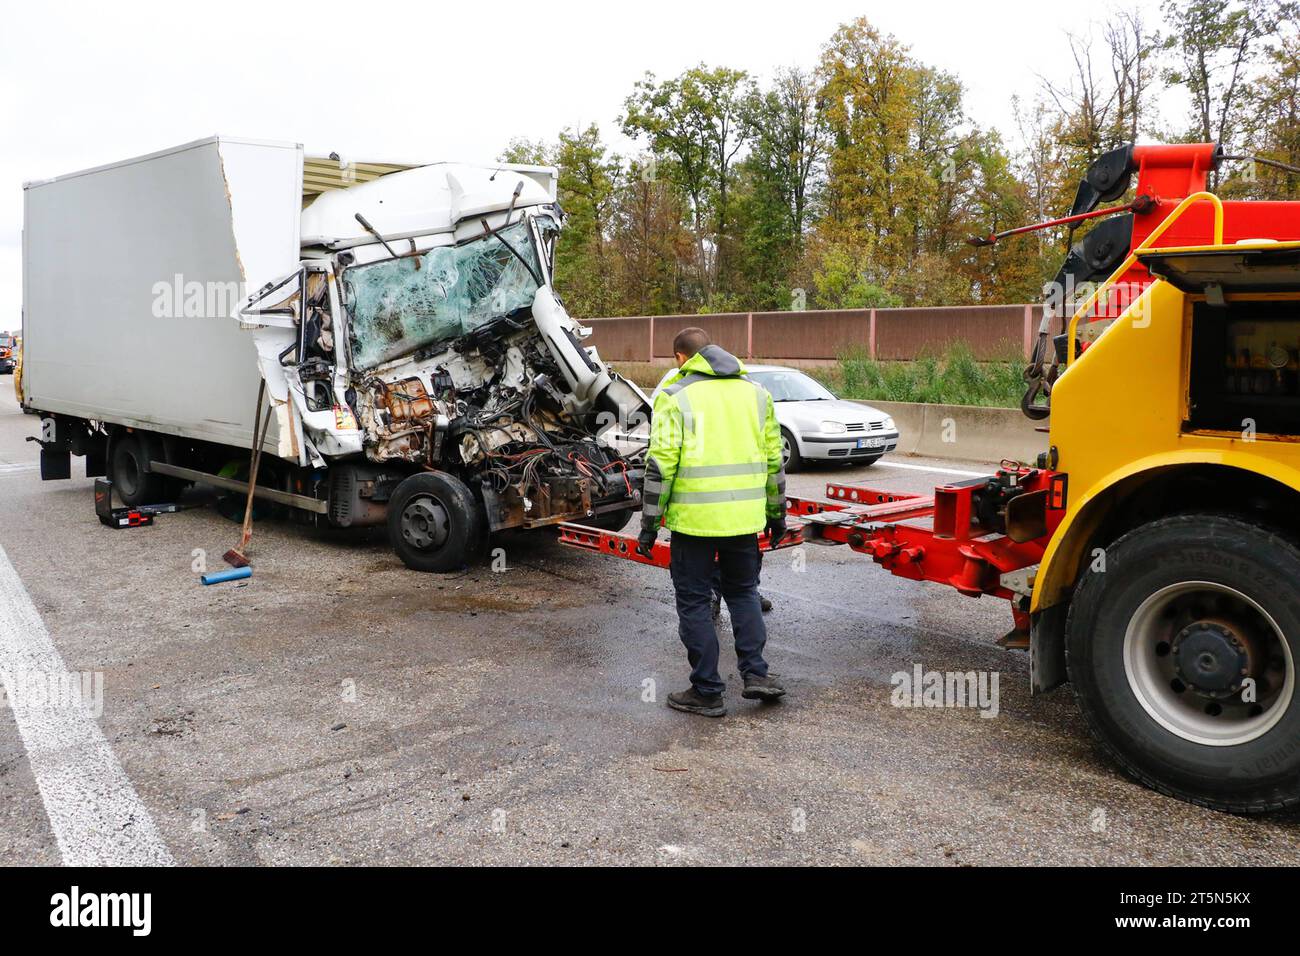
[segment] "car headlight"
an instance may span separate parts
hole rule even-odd
[[[895,422],[892,417],[886,417],[883,424],[884,430],[891,431],[897,430]]]
[[[846,426],[843,423],[834,421],[823,421],[821,424],[821,430],[825,433],[835,434],[847,432]]]

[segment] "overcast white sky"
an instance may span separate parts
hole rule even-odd
[[[440,3],[436,0],[357,3],[222,0],[212,3],[26,3],[8,6],[0,39],[0,329],[18,326],[21,297],[21,184],[216,134],[302,142],[312,154],[337,151],[348,159],[488,160],[513,137],[552,139],[563,126],[597,122],[616,140],[615,118],[632,85],[647,69],[665,78],[699,62],[747,69],[761,77],[785,65],[812,65],[836,25],[862,15],[911,46],[917,58],[957,74],[966,85],[968,113],[981,125],[998,127],[1014,143],[1010,96],[1033,96],[1037,74],[1060,76],[1066,69],[1063,30],[1079,29],[1088,5],[1022,0],[976,3],[969,0],[753,0],[737,4],[689,0],[644,0],[638,3],[558,2]],[[1159,0],[1134,0],[1156,21]]]

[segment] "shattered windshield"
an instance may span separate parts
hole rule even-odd
[[[410,257],[351,267],[344,274],[344,286],[350,313],[350,329],[354,367],[367,369],[430,344],[459,337],[489,322],[531,304],[537,290],[540,269],[526,219],[499,231],[499,238],[487,236],[453,247],[436,247],[420,257]]]

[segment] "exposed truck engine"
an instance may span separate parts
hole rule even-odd
[[[552,168],[514,165],[365,165],[366,179],[341,162],[332,178],[295,146],[216,139],[27,187],[29,299],[24,315],[30,368],[21,403],[48,419],[41,441],[44,477],[69,477],[68,455],[87,455],[87,475],[109,473],[124,503],[141,506],[168,497],[187,481],[242,492],[250,483],[229,477],[231,466],[257,447],[269,453],[253,483],[253,493],[331,527],[387,524],[394,550],[410,568],[447,571],[483,556],[490,533],[575,520],[619,528],[639,505],[642,465],[604,443],[602,432],[648,418],[647,398],[581,343],[591,333],[568,315],[552,285],[553,254],[564,223]],[[98,285],[57,253],[70,236],[94,228],[109,219],[134,247],[123,253],[122,269],[97,269]],[[231,282],[256,291],[225,309],[175,309],[192,286],[200,297]],[[197,196],[209,220],[197,222],[174,209]],[[145,349],[108,355],[97,344],[106,340]],[[70,299],[114,305],[87,311],[68,306]],[[313,196],[304,185],[304,170],[325,183]],[[94,377],[117,383],[111,395],[94,388]],[[174,386],[161,389],[156,380],[163,367]],[[93,380],[71,372],[89,366]]]

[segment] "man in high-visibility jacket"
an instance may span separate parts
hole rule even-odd
[[[716,568],[713,579],[713,591],[711,599],[711,613],[713,618],[716,622],[721,616],[721,605],[720,574]],[[661,378],[651,395],[652,402],[664,388],[683,376],[681,369],[675,366],[668,369]],[[759,595],[761,609],[765,615],[773,609],[773,604],[760,590]],[[760,550],[760,573],[762,562],[762,554]]]
[[[721,592],[729,608],[745,699],[775,700],[786,693],[762,657],[766,636],[758,592],[759,561],[758,534],[766,529],[777,539],[785,535],[785,488],[779,428],[770,394],[747,377],[742,363],[711,341],[703,330],[691,327],[678,333],[673,346],[680,374],[669,380],[654,401],[643,495],[643,516],[637,551],[649,555],[661,523],[671,531],[671,575],[675,590],[680,634],[692,668],[690,689],[667,696],[670,708],[713,717],[725,715],[724,684],[718,672],[719,645],[710,609],[714,571],[720,572]]]

